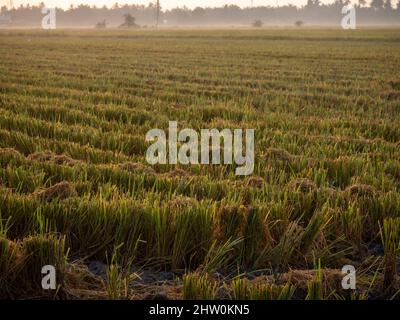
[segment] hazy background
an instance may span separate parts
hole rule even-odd
[[[251,27],[274,26],[294,26],[297,22],[301,22],[301,26],[333,26],[340,27],[343,17],[342,8],[351,0],[265,0],[254,0],[252,8],[250,0],[196,0],[160,0],[162,10],[157,14],[155,1],[141,0],[126,1],[110,0],[43,0],[44,4],[50,8],[57,7],[56,17],[57,27],[79,27],[92,28],[99,27],[103,28],[127,26],[125,19],[127,15],[131,16],[129,27],[134,28],[144,28],[157,26],[157,15],[159,27],[193,26],[242,26]],[[400,0],[355,0],[357,25],[400,25]],[[16,1],[14,3],[14,9],[10,11],[3,8],[0,24],[1,27],[41,27],[41,22],[44,16],[41,12],[40,1]],[[5,6],[9,1],[0,0]],[[19,6],[23,3],[23,7]]]
[[[202,7],[211,7],[222,6],[226,4],[230,4],[237,5],[241,7],[249,7],[251,4],[251,0],[160,0],[162,7],[168,9],[186,6],[189,8]],[[102,6],[104,5],[111,6],[116,2],[120,4],[144,4],[146,5],[151,1],[147,0],[134,0],[128,1],[124,0],[120,1],[112,0],[81,0],[83,1],[75,0],[49,0],[43,1],[47,6],[67,8],[72,4],[77,5],[83,3],[91,5]],[[305,5],[308,0],[253,0],[253,6],[271,6],[291,4],[298,6]],[[27,4],[39,4],[42,0],[33,0],[29,1],[21,0],[14,0],[14,5]],[[328,4],[333,2],[333,0],[322,0],[321,3]],[[0,3],[4,4],[7,1],[1,0]],[[369,4],[370,0],[367,1]]]

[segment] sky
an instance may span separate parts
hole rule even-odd
[[[48,7],[57,7],[68,8],[72,4],[76,5],[82,3],[93,5],[100,7],[104,5],[111,6],[116,2],[122,4],[126,3],[131,4],[148,4],[151,0],[78,0],[13,0],[14,6],[18,6],[21,4],[38,4],[43,1]],[[167,9],[186,6],[190,8],[194,8],[198,6],[203,7],[215,7],[222,6],[226,4],[234,4],[243,7],[247,7],[251,5],[251,0],[160,0],[161,4],[164,9]],[[290,3],[299,6],[306,4],[307,0],[253,0],[253,5],[256,6],[276,6],[276,4],[283,5]],[[10,0],[0,0],[1,5],[5,4]],[[330,3],[334,0],[322,0],[323,3]]]

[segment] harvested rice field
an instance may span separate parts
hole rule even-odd
[[[400,299],[400,29],[348,29],[302,29],[220,30],[0,30],[0,299],[218,299],[249,300],[268,299]],[[149,164],[145,154],[152,142],[146,141],[146,132],[156,128],[168,131],[169,121],[177,121],[178,129],[254,129],[254,171],[248,176],[235,175],[236,164]],[[44,290],[42,268],[47,265],[53,266],[56,273],[56,290]],[[352,266],[356,272],[355,288],[343,287],[343,266]]]

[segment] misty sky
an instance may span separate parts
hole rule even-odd
[[[14,6],[18,6],[21,4],[36,4],[43,2],[49,7],[54,7],[54,6],[66,8],[71,4],[76,4],[85,3],[91,5],[101,6],[105,5],[110,6],[116,2],[122,4],[126,3],[131,4],[148,4],[150,0],[77,0],[14,0]],[[203,7],[207,6],[211,7],[222,6],[226,4],[235,4],[244,7],[250,6],[252,0],[160,0],[163,8],[170,8],[188,6],[186,7],[193,8],[199,5]],[[254,6],[269,5],[274,6],[278,3],[280,5],[288,4],[289,3],[300,6],[305,4],[308,0],[253,0]],[[334,0],[322,0],[323,3],[330,3]],[[1,5],[8,2],[7,0],[0,0]]]

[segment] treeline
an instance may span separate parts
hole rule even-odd
[[[161,9],[159,13],[159,24],[168,26],[189,25],[273,25],[293,25],[297,20],[309,25],[339,25],[343,16],[342,9],[348,2],[343,0],[337,0],[331,4],[323,4],[318,0],[309,0],[304,7],[297,7],[293,5],[288,5],[277,7],[270,6],[241,8],[234,5],[226,5],[222,7],[204,8],[198,7],[192,10],[186,7],[167,10]],[[134,17],[137,24],[143,27],[156,25],[157,9],[153,3],[146,5],[120,5],[116,4],[110,8],[106,7],[92,7],[82,4],[65,10],[56,8],[57,27],[71,27],[75,26],[88,27],[93,27],[101,22],[103,26],[114,27],[124,23],[124,16],[128,14]],[[400,0],[396,3],[392,0],[374,0],[368,5],[365,0],[359,0],[356,9],[357,23],[363,25],[373,24],[380,25],[400,24]],[[1,8],[1,21],[10,26],[17,26],[36,27],[40,26],[43,15],[40,10],[45,4],[37,6],[28,5],[9,10],[5,7]]]

